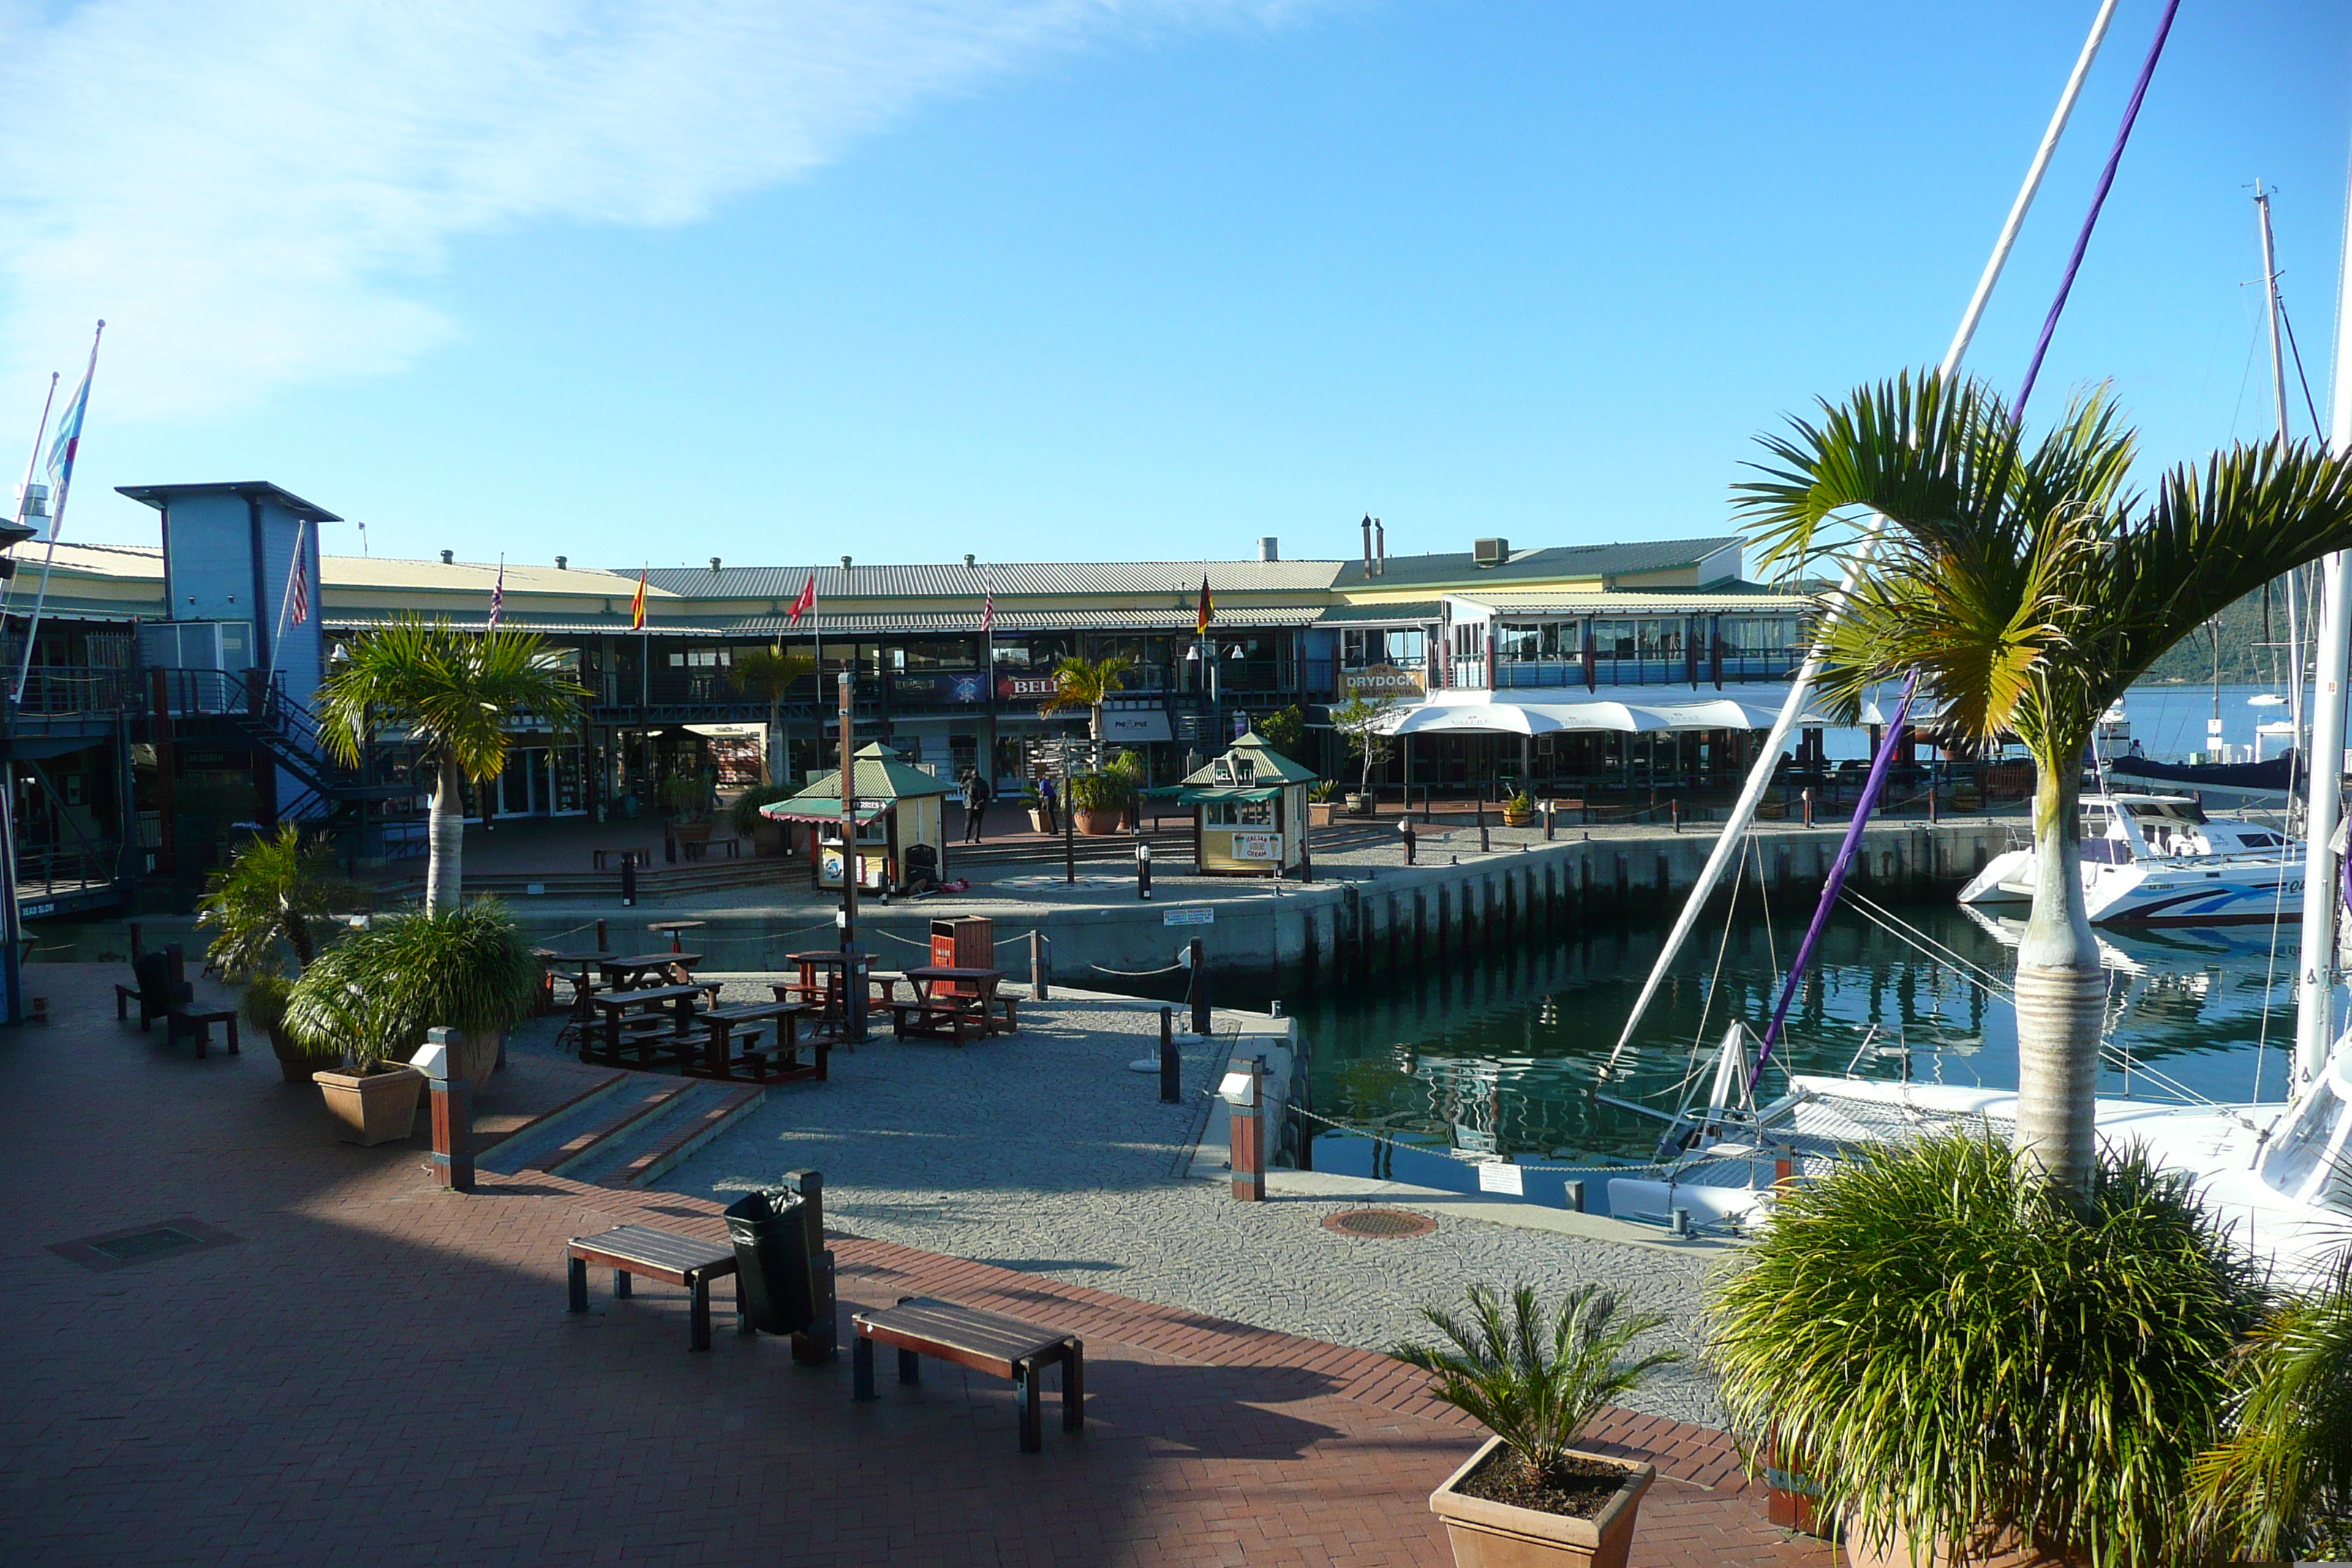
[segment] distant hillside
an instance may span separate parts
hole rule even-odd
[[[2287,648],[2260,646],[2268,641],[2284,645],[2288,639],[2288,620],[2283,580],[2269,592],[2269,633],[2264,630],[2264,595],[2258,592],[2232,605],[2218,618],[2221,677],[2224,682],[2283,686],[2291,665]],[[2199,627],[2156,663],[2145,679],[2151,682],[2203,683],[2213,679],[2215,655],[2213,627]],[[2303,638],[2307,648],[2312,638],[2312,603],[2307,595],[2301,602]]]

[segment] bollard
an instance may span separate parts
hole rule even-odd
[[[134,966],[143,954],[142,927],[141,922],[133,921],[129,923],[128,930],[131,959]]]
[[[446,1027],[429,1028],[426,1044],[409,1062],[427,1078],[430,1095],[433,1151],[426,1165],[437,1185],[461,1194],[476,1190],[471,1131],[470,1087],[461,1074],[453,1074],[453,1057],[460,1043],[459,1031]]]
[[[1202,942],[1195,938],[1187,943],[1188,963],[1190,969],[1189,994],[1192,1014],[1192,1034],[1205,1037],[1211,1033],[1210,1002]]]
[[[1547,842],[1555,840],[1556,818],[1556,803],[1548,798],[1543,804],[1544,824],[1544,837]]]
[[[1160,1011],[1160,1097],[1162,1102],[1176,1103],[1181,1100],[1181,1060],[1173,1037],[1173,1009],[1164,1005]]]
[[[1030,934],[1031,989],[1033,1001],[1044,1002],[1050,999],[1048,963],[1043,932],[1034,929]]]
[[[637,900],[637,887],[636,866],[635,858],[625,856],[621,870],[621,901],[624,908],[635,908]]]
[[[1585,1213],[1585,1182],[1581,1179],[1570,1179],[1564,1183],[1564,1196],[1566,1207],[1573,1212]]]
[[[1139,840],[1136,848],[1137,896],[1139,900],[1151,900],[1152,859],[1149,841]]]
[[[1301,834],[1299,879],[1303,882],[1311,884],[1314,880],[1314,873],[1311,857],[1311,847]]]
[[[1686,1238],[1692,1236],[1689,1209],[1682,1207],[1673,1208],[1668,1233],[1674,1237]]]
[[[1478,827],[1480,848],[1482,853],[1491,852],[1490,830],[1483,819],[1483,809]]]
[[[1937,808],[1936,790],[1931,778],[1927,799],[1928,823],[1932,827],[1937,824]]]
[[[793,1360],[803,1365],[820,1365],[837,1355],[837,1318],[835,1266],[833,1253],[824,1246],[823,1215],[824,1179],[821,1172],[810,1170],[788,1173],[803,1202],[803,1213],[811,1263],[810,1280],[814,1315],[808,1328],[791,1336]]]
[[[1672,831],[1677,834],[1681,832],[1682,819],[1679,800],[1677,796],[1670,802],[1670,818],[1672,825]]]
[[[856,1044],[866,1043],[869,1000],[867,974],[868,957],[862,947],[853,943],[844,947],[843,1037],[845,1042]]]
[[[1809,828],[1814,826],[1813,808],[1813,798],[1811,789],[1808,787],[1800,792],[1802,809],[1802,825]]]
[[[1221,1083],[1218,1094],[1229,1106],[1228,1143],[1233,1197],[1239,1202],[1264,1202],[1265,1192],[1262,1114],[1265,1058],[1261,1056],[1247,1061],[1235,1058]]]
[[[607,927],[608,922],[602,918],[595,921],[594,931],[597,952],[610,952]]]
[[[1407,820],[1400,823],[1399,830],[1403,839],[1405,865],[1410,866],[1416,864],[1417,837],[1411,821]]]

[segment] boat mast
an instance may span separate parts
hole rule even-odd
[[[2291,437],[2281,338],[2281,303],[2272,221],[2272,192],[2266,191],[2258,176],[2254,183],[2254,201],[2258,213],[2266,297],[2267,323],[2279,447],[2283,453],[2290,444]],[[2294,574],[2291,571],[2285,578],[2289,632],[2289,662],[2288,701],[2296,752],[2304,752],[2304,679]]]
[[[2352,664],[2352,564],[2342,551],[2324,558],[2320,598],[2302,922],[2296,999],[2296,1040],[2293,1089],[2298,1095],[2316,1080],[2326,1062],[2335,1034],[2332,1005],[2337,926],[2336,855],[2333,842],[2341,816],[2347,664]],[[2340,283],[2328,438],[2330,451],[2340,456],[2352,451],[2352,315]],[[2348,184],[2344,265],[2352,269],[2352,184]]]
[[[1666,938],[1610,1057],[1612,1068],[1627,1047],[1708,898],[1728,870],[1822,667],[1829,623],[1836,618],[1860,578],[1885,522],[1874,515],[1853,551],[1844,575],[1828,605],[1813,641],[1710,855]],[[2118,0],[2104,0],[1938,371],[1946,378],[1958,372],[2063,134],[2116,9]]]

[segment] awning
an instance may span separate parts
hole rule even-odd
[[[1176,792],[1175,797],[1179,804],[1192,805],[1223,802],[1264,802],[1278,798],[1283,792],[1283,785],[1263,787],[1219,786],[1185,787]]]
[[[1107,710],[1102,714],[1104,738],[1108,741],[1135,742],[1169,742],[1172,737],[1167,713],[1160,710]]]
[[[841,804],[837,798],[829,800],[823,797],[796,797],[760,806],[759,815],[771,820],[838,824],[842,817]],[[856,805],[856,820],[861,824],[871,823],[897,802],[866,801]]]
[[[1506,693],[1436,693],[1428,700],[1397,710],[1383,730],[1390,735],[1463,731],[1534,735],[1567,732],[1649,733],[1665,731],[1757,731],[1769,729],[1776,720],[1787,688],[1764,687],[1744,695],[1676,688],[1617,688],[1575,696],[1549,695],[1544,700],[1518,700]],[[1801,725],[1825,726],[1832,722],[1826,716],[1809,710],[1800,716]]]

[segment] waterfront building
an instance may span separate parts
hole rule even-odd
[[[1462,552],[1287,561],[1268,539],[1254,561],[726,565],[645,570],[646,626],[632,626],[640,572],[581,564],[321,556],[317,530],[335,514],[268,483],[124,487],[160,515],[157,546],[58,544],[23,701],[7,715],[21,895],[28,918],[117,906],[140,882],[169,882],[157,902],[192,898],[218,835],[233,823],[301,820],[338,828],[356,865],[422,852],[423,775],[396,735],[352,771],[321,757],[308,700],[341,640],[413,613],[480,629],[502,575],[502,625],[542,632],[590,692],[576,741],[520,719],[507,770],[471,799],[476,816],[601,817],[655,813],[658,782],[683,770],[730,787],[772,772],[792,786],[838,765],[835,676],[854,677],[857,741],[887,741],[911,764],[948,780],[984,768],[1006,798],[1024,790],[1034,741],[1087,732],[1088,713],[1039,714],[1060,658],[1127,656],[1134,668],[1103,716],[1107,740],[1144,752],[1154,784],[1178,782],[1252,726],[1297,708],[1317,773],[1353,776],[1328,718],[1330,705],[1367,689],[1401,697],[1401,752],[1377,776],[1447,791],[1513,779],[1567,791],[1694,787],[1733,781],[1786,691],[1806,602],[1742,581],[1736,537],[1519,550],[1486,539]],[[817,663],[780,694],[737,675],[743,653],[779,645]],[[30,563],[7,601],[11,664],[24,659]],[[1203,581],[1214,608],[1206,637],[1196,635]],[[814,575],[815,615],[791,613]]]

